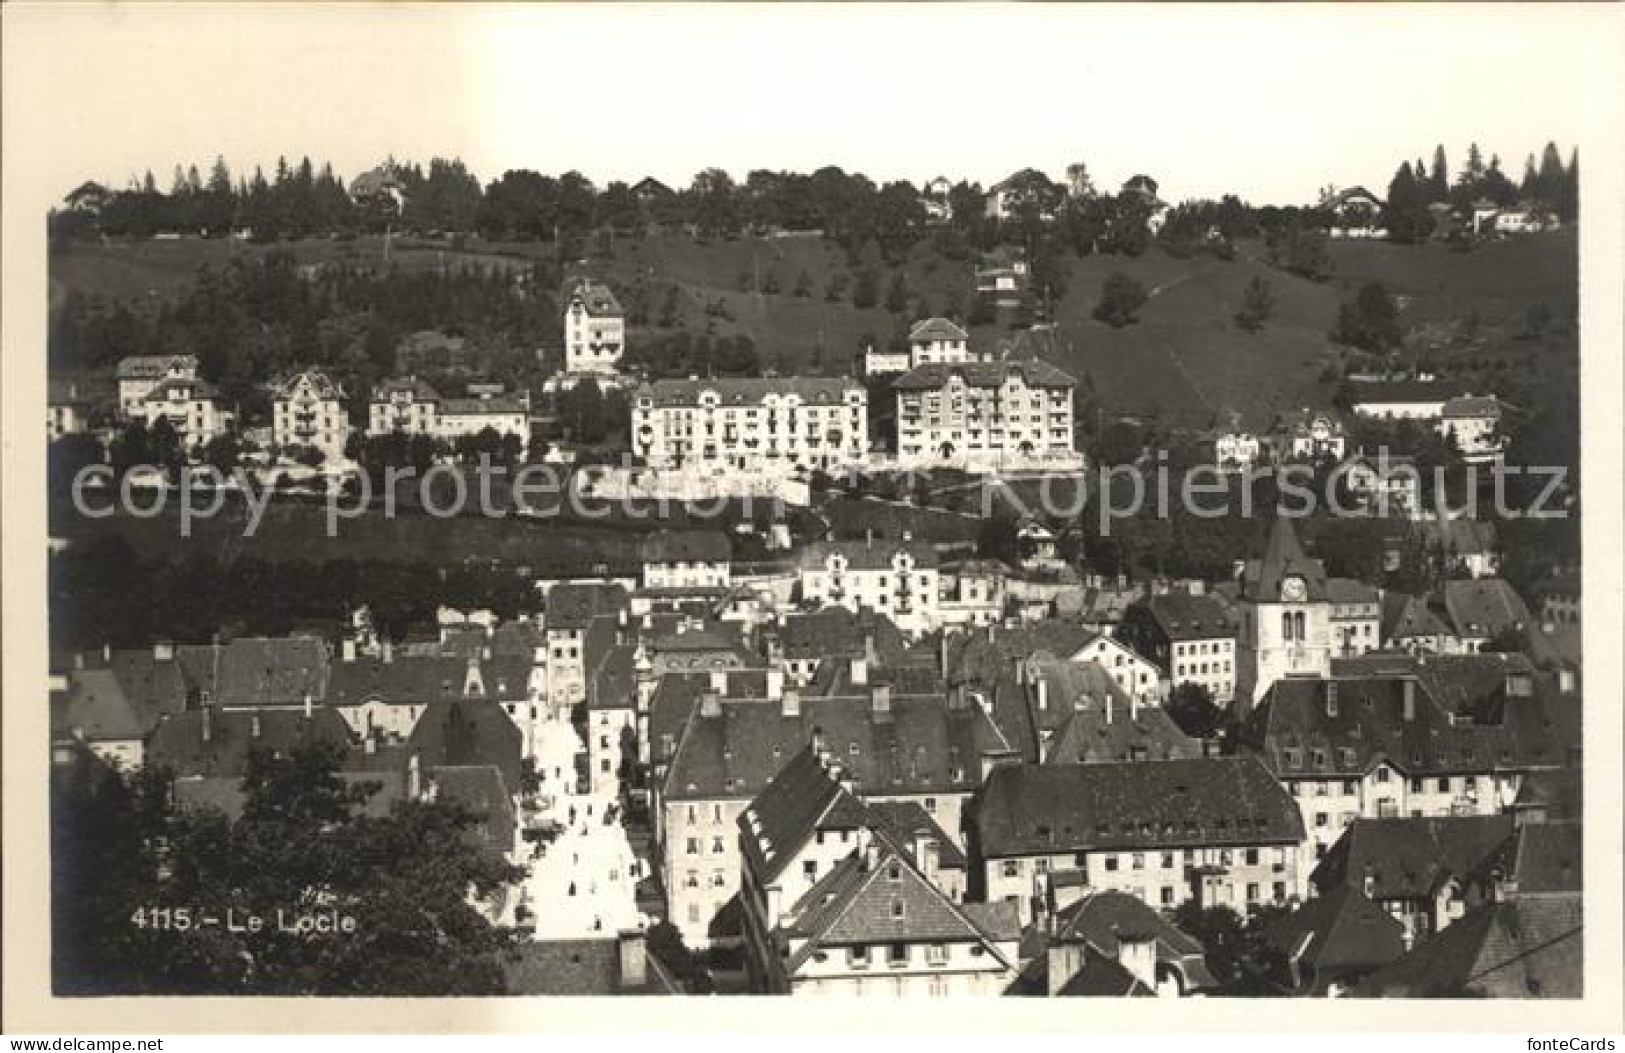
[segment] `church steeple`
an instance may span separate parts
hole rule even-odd
[[[1257,573],[1249,575],[1244,585],[1244,598],[1260,602],[1271,602],[1281,599],[1283,581],[1290,578],[1302,579],[1305,587],[1303,599],[1316,600],[1325,596],[1325,575],[1321,561],[1312,559],[1304,552],[1290,517],[1278,515],[1272,524],[1263,556],[1257,565]]]

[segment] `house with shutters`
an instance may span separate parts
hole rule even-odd
[[[803,551],[799,564],[799,600],[810,607],[841,606],[854,614],[869,612],[890,618],[904,632],[916,636],[939,626],[940,560],[933,546],[905,537],[896,541],[871,537],[864,541],[836,541],[811,544]]]
[[[1307,834],[1304,848],[1306,868],[1323,855],[1357,819],[1499,814],[1515,800],[1521,783],[1530,772],[1569,765],[1570,747],[1559,730],[1573,722],[1565,713],[1578,707],[1577,697],[1565,693],[1555,677],[1537,672],[1517,656],[1464,656],[1451,660],[1426,656],[1375,654],[1339,663],[1329,678],[1283,680],[1275,684],[1238,733],[1241,748],[1258,756],[1296,802]]]
[[[565,372],[571,374],[617,374],[626,348],[626,313],[611,289],[603,283],[582,278],[571,284],[564,298],[563,326],[565,345]]]
[[[313,449],[321,452],[326,463],[332,464],[343,459],[350,428],[344,402],[344,390],[323,372],[307,369],[291,377],[277,387],[273,401],[273,443],[283,450]]]
[[[966,903],[943,885],[945,873],[963,881],[963,853],[917,803],[903,806],[915,821],[897,821],[898,804],[865,804],[845,782],[846,766],[827,746],[809,745],[794,754],[737,818],[741,862],[740,895],[748,976],[754,991],[783,994],[933,996],[1000,994],[1016,972],[1019,935],[1014,910],[1007,904]]]
[[[1299,863],[1304,826],[1294,801],[1255,756],[1091,764],[1004,764],[990,772],[974,813],[971,853],[981,864],[979,889],[988,901],[1007,900],[1015,904],[1025,926],[1048,894],[1048,876],[1056,870],[1075,870],[1090,889],[1125,892],[1158,909],[1170,910],[1186,902],[1245,911],[1252,905],[1286,902],[1303,894],[1307,875]]]
[[[642,568],[641,583],[644,590],[727,590],[731,585],[731,546],[726,535],[718,531],[692,530],[662,530],[644,537],[639,547]]]
[[[994,765],[1017,756],[987,714],[962,691],[945,690],[937,670],[927,665],[872,669],[864,657],[827,665],[813,684],[799,687],[758,671],[729,671],[703,676],[664,676],[652,699],[650,715],[652,802],[670,918],[690,947],[708,945],[716,914],[739,891],[740,857],[736,823],[743,810],[796,753],[811,745],[838,760],[855,796],[866,803],[895,802],[917,804],[962,851],[964,806]]]
[[[148,355],[144,356],[127,356],[119,361],[116,368],[117,392],[117,405],[120,418],[139,419],[146,417],[145,404],[147,398],[159,385],[168,380],[196,380],[198,376],[198,361],[194,355]]]
[[[1156,663],[1159,679],[1170,683],[1170,691],[1187,682],[1206,687],[1214,702],[1223,707],[1234,697],[1236,628],[1226,604],[1214,595],[1172,591],[1139,599],[1127,609],[1117,635],[1138,653]]]

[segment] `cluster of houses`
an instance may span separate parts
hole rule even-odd
[[[1183,905],[1276,912],[1267,931],[1273,980],[1283,993],[1564,995],[1579,990],[1579,655],[1482,643],[1549,632],[1498,578],[1450,581],[1442,609],[1328,575],[1283,518],[1231,581],[1166,583],[1133,595],[1092,584],[1065,604],[1024,592],[1020,569],[986,559],[948,563],[934,545],[908,538],[814,542],[772,566],[735,561],[728,535],[697,530],[648,534],[636,564],[537,580],[540,612],[510,621],[450,611],[405,639],[380,640],[365,617],[307,634],[56,655],[51,696],[53,762],[169,768],[180,805],[238,811],[249,753],[323,741],[344,749],[341,777],[381,785],[369,808],[423,796],[463,800],[482,816],[477,841],[521,860],[536,779],[558,779],[647,808],[651,910],[694,947],[738,947],[749,990],[798,994],[1196,995],[1219,988],[1198,943],[1172,921]],[[1175,696],[1190,683],[1229,710],[1229,733],[1196,738],[1173,717]],[[1541,618],[1578,629],[1578,580],[1558,574],[1538,596]],[[573,725],[585,749],[565,771],[541,747],[558,724]],[[1032,559],[1050,558],[1044,535],[1030,531]],[[607,933],[591,953],[613,960],[615,935]]]
[[[1559,230],[1562,224],[1555,211],[1548,203],[1526,199],[1506,206],[1480,196],[1467,207],[1458,207],[1447,202],[1434,202],[1427,206],[1431,238],[1441,240],[1460,235],[1481,237],[1514,235]],[[1390,235],[1386,225],[1386,203],[1364,187],[1356,186],[1339,190],[1324,202],[1332,218],[1326,232],[1334,239],[1385,239]]]

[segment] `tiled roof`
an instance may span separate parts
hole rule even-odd
[[[1426,543],[1439,545],[1446,555],[1466,555],[1495,552],[1496,547],[1496,531],[1493,523],[1466,518],[1449,519],[1435,518],[1422,521],[1418,526]]]
[[[1545,811],[1548,822],[1558,822],[1581,819],[1583,812],[1583,772],[1577,768],[1560,768],[1532,771],[1521,781],[1513,807],[1518,811],[1539,808]]]
[[[1565,745],[1549,724],[1551,707],[1562,704],[1537,677],[1532,698],[1507,698],[1504,682],[1483,695],[1464,698],[1460,711],[1444,708],[1424,680],[1413,680],[1411,720],[1405,717],[1406,678],[1403,674],[1332,679],[1288,678],[1277,681],[1243,727],[1240,739],[1247,748],[1257,751],[1269,769],[1282,778],[1360,778],[1376,764],[1385,762],[1412,778],[1558,766],[1567,761]],[[1335,689],[1335,706],[1328,700]]]
[[[1057,996],[1074,997],[1154,997],[1154,993],[1119,962],[1096,953],[1086,951],[1084,967],[1057,989]]]
[[[579,299],[588,314],[597,317],[624,317],[624,312],[612,290],[606,285],[600,282],[584,279],[575,282],[570,292],[569,298],[572,304]]]
[[[646,981],[635,988],[622,983],[619,942],[613,936],[605,938],[531,941],[522,942],[505,954],[502,965],[508,995],[544,995],[581,996],[604,995],[674,995],[682,992],[669,974],[645,948]]]
[[[940,317],[933,317],[916,322],[911,328],[909,334],[909,341],[964,341],[968,339],[968,333],[950,320]]]
[[[149,723],[126,695],[116,674],[110,669],[83,669],[70,674],[68,691],[52,705],[51,724],[54,732],[82,737],[87,742],[143,740],[155,722]]]
[[[935,549],[929,542],[877,539],[868,541],[828,541],[808,545],[802,553],[801,564],[806,569],[824,569],[829,558],[833,556],[844,557],[848,570],[890,570],[897,555],[905,553],[913,558],[915,568],[921,570],[936,569],[941,562]]]
[[[529,397],[523,393],[514,393],[476,397],[441,399],[438,412],[443,417],[447,416],[468,415],[473,416],[502,413],[529,413]]]
[[[1203,946],[1138,897],[1124,892],[1107,890],[1088,893],[1081,899],[1056,913],[1056,937],[1084,939],[1110,957],[1118,957],[1120,937],[1156,940],[1158,961],[1182,962],[1194,958],[1200,961],[1205,954]]]
[[[1365,604],[1374,605],[1378,603],[1380,593],[1378,589],[1356,579],[1331,577],[1325,580],[1324,598],[1327,602],[1340,605]]]
[[[1193,595],[1188,592],[1170,592],[1165,594],[1152,596],[1142,601],[1165,636],[1172,641],[1196,640],[1236,636],[1236,627],[1230,616],[1228,607],[1219,599],[1210,595]]]
[[[1294,800],[1255,758],[1231,757],[1110,764],[1048,765],[1009,764],[996,767],[989,776],[977,819],[983,851],[989,857],[1177,846],[1297,843],[1304,837],[1301,816]]]
[[[617,614],[630,604],[625,590],[620,584],[596,582],[564,582],[553,587],[547,594],[544,624],[547,630],[586,630],[595,617]]]
[[[802,405],[830,406],[842,404],[849,392],[864,392],[863,388],[849,378],[775,377],[763,378],[663,379],[638,387],[637,398],[651,398],[656,407],[698,406],[702,392],[715,392],[720,406],[758,406],[769,395],[779,396],[781,400],[795,395]]]
[[[929,697],[894,695],[884,719],[878,719],[869,697],[810,697],[801,699],[798,715],[786,716],[777,701],[724,701],[716,717],[694,712],[681,733],[666,776],[666,799],[749,798],[761,791],[789,758],[814,740],[815,733],[834,759],[855,777],[859,794],[908,794],[970,792],[979,784],[983,753],[1001,753],[1008,748],[984,712],[973,706],[955,709],[941,695]]]
[[[1383,594],[1380,635],[1383,641],[1450,636],[1450,631],[1437,617],[1423,598],[1400,592],[1394,591]]]
[[[1583,993],[1583,898],[1576,894],[1516,899],[1481,905],[1360,983],[1353,992],[1356,997],[1401,997],[1580,998]]]
[[[662,530],[649,535],[640,543],[640,556],[645,564],[681,562],[725,563],[730,561],[732,553],[728,537],[720,531],[706,530]]]
[[[1404,926],[1385,909],[1376,904],[1353,885],[1340,885],[1314,897],[1289,914],[1277,918],[1264,932],[1265,941],[1287,959],[1300,961],[1313,969],[1315,989],[1323,990],[1328,982],[1353,974],[1363,974],[1394,960],[1404,953]]]
[[[1076,654],[1101,634],[1073,622],[1049,619],[1010,627],[993,627],[984,631],[955,634],[948,639],[950,683],[978,683],[990,688],[1012,669],[1015,659],[1029,657],[1043,650],[1064,660]]]
[[[1507,582],[1498,578],[1447,580],[1443,585],[1444,607],[1459,636],[1493,636],[1507,629],[1519,629],[1529,624],[1531,619],[1527,606]]]
[[[895,661],[901,659],[907,648],[903,635],[892,620],[884,614],[859,615],[842,606],[830,606],[816,612],[786,615],[779,631],[784,657],[789,660],[855,656],[865,653],[865,633],[872,628],[877,654],[881,659]]]
[[[513,847],[516,816],[511,794],[517,791],[517,785],[510,787],[497,767],[489,764],[428,767],[424,772],[424,779],[437,795],[437,799],[451,801],[461,805],[479,817],[478,833],[485,846],[505,853]]]
[[[1013,665],[1004,674],[993,694],[993,718],[1005,736],[1028,762],[1067,763],[1106,763],[1136,759],[1173,759],[1201,757],[1201,744],[1185,735],[1160,707],[1140,706],[1113,681],[1108,671],[1096,662],[1072,662],[1041,652],[1024,661],[1024,682],[1017,682]],[[1041,706],[1039,684],[1044,684]]]
[[[1357,381],[1350,385],[1350,403],[1356,405],[1364,404],[1427,403],[1443,403],[1457,394],[1448,385],[1432,381],[1410,380]]]
[[[1559,893],[1577,893],[1582,890],[1584,867],[1584,839],[1582,826],[1577,819],[1569,822],[1553,821],[1519,825],[1501,851],[1481,866],[1478,876],[1481,880],[1493,880],[1498,877],[1516,882],[1515,893],[1509,890],[1508,895],[1526,896]]]
[[[326,699],[328,652],[325,642],[307,637],[251,637],[235,639],[221,644],[183,645],[175,647],[175,656],[189,684],[201,691],[209,691],[215,703],[225,707],[301,705],[307,697],[318,703]]]
[[[287,753],[299,745],[320,743],[344,748],[350,741],[348,727],[337,713],[325,707],[315,707],[310,718],[294,710],[237,711],[195,710],[173,716],[159,726],[147,747],[146,764],[152,768],[172,768],[178,778],[199,776],[242,779],[249,754],[256,749]],[[207,725],[208,739],[203,737]]]
[[[1369,877],[1372,900],[1427,897],[1451,879],[1465,879],[1505,846],[1513,831],[1512,817],[1507,815],[1434,817],[1356,818],[1318,864],[1310,879],[1324,892],[1345,884],[1363,887]]]
[[[481,701],[454,701],[429,703],[414,726],[407,744],[419,757],[424,767],[454,767],[491,765],[497,768],[508,786],[517,788],[521,783],[522,734],[504,710],[496,703]]]
[[[819,830],[856,830],[866,826],[868,817],[862,803],[845,790],[810,746],[795,754],[741,813],[737,820],[742,848],[762,886],[775,881],[802,846]]]
[[[336,661],[330,664],[327,700],[333,706],[357,706],[374,699],[390,704],[418,705],[469,698],[513,701],[527,696],[530,665],[529,656],[494,658],[477,662],[483,692],[465,693],[470,669],[468,660],[456,657],[407,655],[394,657],[387,661],[376,658],[360,658],[350,661]]]
[[[959,375],[967,386],[994,389],[1002,387],[1011,376],[1018,376],[1028,387],[1067,388],[1075,386],[1077,380],[1042,359],[1022,359],[997,362],[925,363],[914,368],[893,382],[892,388],[900,390],[929,390],[943,388],[953,375]]]
[[[1502,404],[1493,396],[1473,396],[1467,395],[1450,399],[1444,403],[1441,415],[1448,419],[1490,419],[1499,418],[1502,413]]]
[[[938,865],[943,869],[964,870],[968,860],[951,837],[918,801],[873,801],[866,805],[869,825],[876,829],[907,853],[917,866],[924,866],[924,861],[917,856],[915,849],[919,839],[934,842],[937,847]]]
[[[440,402],[440,395],[430,384],[414,376],[387,378],[373,387],[371,394],[371,403],[388,402],[392,395],[398,392],[408,392],[414,401],[427,402]]]
[[[117,367],[117,376],[119,380],[134,379],[160,379],[167,376],[172,366],[195,375],[198,365],[196,357],[189,355],[157,355],[153,356],[127,356],[119,361]]]

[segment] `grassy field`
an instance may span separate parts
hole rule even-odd
[[[1114,412],[1161,411],[1170,422],[1204,425],[1222,408],[1252,413],[1325,401],[1330,391],[1318,378],[1339,356],[1328,337],[1339,307],[1366,281],[1381,281],[1403,300],[1405,325],[1458,321],[1475,312],[1489,326],[1514,327],[1533,303],[1543,302],[1563,313],[1576,301],[1577,263],[1573,231],[1484,244],[1464,254],[1438,244],[1411,246],[1356,242],[1332,242],[1333,277],[1318,284],[1269,268],[1258,245],[1243,245],[1232,262],[1203,256],[1181,261],[1155,249],[1136,259],[1096,255],[1075,260],[1066,294],[1056,305],[1056,328],[1024,341],[1070,373],[1093,380],[1101,405]],[[904,322],[887,311],[824,299],[831,278],[850,271],[844,252],[819,237],[743,238],[700,244],[679,234],[617,239],[604,256],[569,263],[569,271],[588,271],[608,281],[627,302],[641,293],[655,317],[671,284],[678,286],[684,330],[751,336],[766,368],[786,373],[847,373],[866,334],[885,342]],[[269,248],[234,242],[191,240],[73,247],[52,260],[52,299],[71,287],[113,298],[148,300],[171,295],[193,279],[199,265],[221,266],[236,255],[263,253]],[[457,246],[396,240],[390,260],[410,269],[471,264],[518,267],[534,259],[552,259],[552,245],[467,241]],[[922,244],[906,266],[911,294],[938,306],[964,296],[972,281],[972,263],[948,260]],[[1137,324],[1114,330],[1092,319],[1102,282],[1114,270],[1134,276],[1152,292]],[[301,264],[382,265],[382,238],[306,241],[287,246]],[[1276,300],[1274,315],[1259,334],[1244,333],[1232,321],[1248,282],[1256,276],[1270,280]],[[980,328],[972,342],[988,350],[1010,334]],[[632,341],[664,335],[665,329],[633,330]],[[793,295],[800,275],[810,278],[810,296]],[[749,290],[776,277],[777,295]]]

